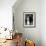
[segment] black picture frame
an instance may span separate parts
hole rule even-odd
[[[24,12],[23,15],[23,26],[26,27],[31,28],[36,27],[36,12]]]

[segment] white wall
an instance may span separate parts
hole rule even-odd
[[[6,27],[10,29],[12,28],[12,7],[16,1],[17,0],[0,0],[0,27]]]
[[[41,36],[40,31],[41,33],[40,27],[40,23],[41,19],[40,21],[41,17],[40,19],[41,15],[41,0],[23,0],[17,7],[17,9],[15,4],[13,10],[14,10],[15,22],[15,28],[19,31],[17,32],[22,32],[24,34],[24,38],[26,38],[31,39],[35,41],[36,46],[41,46]],[[34,28],[24,28],[23,25],[23,13],[24,11],[29,12],[27,11],[32,12],[36,12],[36,27]]]
[[[27,37],[28,39],[33,39],[36,42],[37,46],[46,46],[46,0],[24,0],[19,5],[17,5],[17,8],[15,4],[13,10],[14,11],[14,15],[15,15],[15,28],[18,30],[18,32],[22,32],[24,34],[24,37]],[[35,11],[36,12],[36,28],[25,28],[23,27],[23,13],[24,11],[29,11],[32,12],[33,11],[33,12]],[[42,45],[39,45],[39,44],[42,44]],[[16,3],[16,4],[18,4]]]
[[[41,34],[42,46],[46,46],[46,0],[42,0],[41,3]]]

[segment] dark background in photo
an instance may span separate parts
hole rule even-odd
[[[33,14],[25,14],[25,25],[33,25]],[[29,24],[26,23],[29,22]]]

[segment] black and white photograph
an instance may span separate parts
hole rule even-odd
[[[35,27],[36,25],[36,16],[35,12],[24,12],[24,27]]]

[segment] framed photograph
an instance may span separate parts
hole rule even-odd
[[[36,27],[36,13],[34,12],[24,12],[24,15],[23,20],[24,18],[23,23],[24,27],[32,27],[30,28],[35,27]]]

